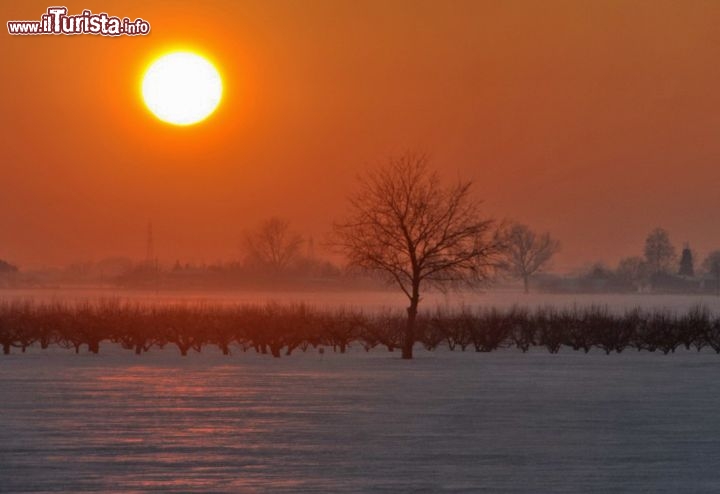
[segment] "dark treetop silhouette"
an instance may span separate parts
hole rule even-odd
[[[245,240],[245,245],[247,252],[248,260],[259,267],[269,269],[272,273],[277,274],[287,269],[290,264],[299,257],[303,241],[302,235],[290,230],[290,224],[287,220],[276,217],[272,217],[261,224],[256,230],[246,233]]]
[[[391,158],[385,166],[360,178],[358,191],[349,199],[349,212],[345,219],[335,224],[333,242],[347,254],[350,265],[369,271],[380,272],[399,287],[408,298],[407,322],[402,344],[402,358],[411,359],[416,338],[415,331],[417,313],[422,286],[431,284],[441,287],[460,282],[477,282],[486,280],[498,264],[502,243],[493,220],[481,217],[479,203],[470,194],[471,182],[461,181],[449,186],[442,185],[436,172],[431,170],[424,155],[408,153]]]
[[[675,259],[675,250],[670,240],[668,232],[661,228],[655,228],[646,239],[644,253],[652,274],[664,273],[672,271],[672,265]]]

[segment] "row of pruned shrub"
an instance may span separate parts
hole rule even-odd
[[[350,309],[319,309],[303,304],[279,305],[142,304],[107,300],[96,303],[66,304],[39,304],[28,302],[0,302],[0,343],[6,355],[15,347],[23,351],[32,346],[47,347],[54,345],[79,351],[83,347],[96,354],[103,342],[112,342],[139,354],[155,347],[175,346],[183,356],[192,351],[200,352],[207,345],[217,346],[225,355],[235,348],[279,355],[312,348],[330,348],[344,353],[351,345],[358,345],[367,350],[380,346],[392,351],[401,347],[406,334],[406,318],[402,312],[380,311],[371,313]],[[679,347],[702,349],[708,346],[720,354],[720,320],[703,307],[696,307],[682,314],[660,311],[629,310],[621,314],[613,313],[606,307],[591,306],[586,308],[561,309],[550,307],[534,309],[463,308],[456,310],[437,310],[420,314],[417,319],[414,338],[428,350],[444,347],[455,350],[486,352],[505,347],[515,347],[523,351],[539,345],[556,354],[563,346],[586,352],[595,347],[607,353],[633,348],[639,350],[673,352]]]

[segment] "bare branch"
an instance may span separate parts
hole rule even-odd
[[[285,270],[298,258],[303,242],[302,236],[291,231],[289,221],[274,216],[262,223],[256,230],[245,234],[245,246],[247,253],[247,261],[268,269],[277,274]]]

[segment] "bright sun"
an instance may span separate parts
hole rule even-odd
[[[202,121],[216,109],[222,97],[222,81],[217,69],[206,59],[196,54],[188,52],[174,52],[163,56],[152,63],[145,73],[142,82],[142,94],[144,102],[153,114],[163,121],[177,125],[189,125]]]

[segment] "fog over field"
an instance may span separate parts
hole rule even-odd
[[[84,288],[0,290],[0,299],[10,301],[56,302],[73,303],[113,300],[152,304],[264,304],[270,302],[282,304],[303,303],[320,308],[352,308],[369,311],[385,309],[404,310],[407,305],[407,298],[396,289],[389,288],[385,291],[328,290],[322,291],[257,291],[253,290],[241,291],[218,290],[214,291],[143,291],[108,288]],[[431,311],[439,307],[455,309],[465,306],[471,308],[510,308],[514,306],[530,308],[547,307],[565,308],[598,306],[607,308],[616,313],[636,308],[660,311],[682,312],[699,305],[705,307],[713,313],[720,313],[720,297],[712,295],[655,294],[579,294],[525,293],[515,290],[486,290],[460,291],[452,290],[441,292],[434,290],[423,295],[420,305],[420,310]]]

